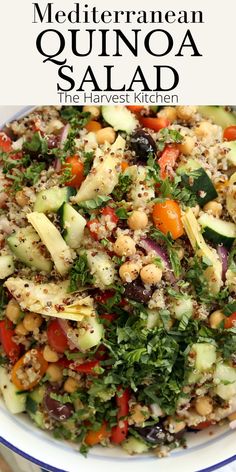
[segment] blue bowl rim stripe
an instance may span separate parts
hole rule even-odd
[[[0,437],[0,443],[9,448],[9,449],[23,457],[25,459],[34,463],[42,468],[46,469],[49,472],[71,472],[68,470],[59,469],[55,467],[45,463],[37,459],[22,451],[12,444],[4,439],[5,438]],[[235,455],[218,463],[213,465],[206,468],[195,471],[196,472],[211,472],[227,465],[231,463],[236,460],[236,455]]]

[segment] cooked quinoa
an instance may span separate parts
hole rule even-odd
[[[39,107],[26,117],[8,124],[0,134],[0,277],[1,281],[0,322],[0,388],[7,407],[13,414],[26,412],[40,429],[50,430],[55,437],[79,442],[82,454],[97,443],[107,448],[118,444],[130,454],[152,452],[159,457],[165,457],[173,448],[186,446],[186,432],[199,430],[236,419],[236,245],[236,117],[229,107],[201,107],[189,106],[165,107],[109,106],[100,108],[92,105],[84,107]]]

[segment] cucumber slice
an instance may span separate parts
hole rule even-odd
[[[12,414],[16,414],[21,413],[25,411],[26,401],[26,394],[22,393],[19,394],[19,391],[13,383],[12,383],[7,371],[4,367],[0,367],[0,389],[4,399],[6,406],[8,409]]]
[[[229,141],[231,142],[227,142],[227,147],[230,149],[226,157],[230,165],[235,166],[236,166],[236,141]]]
[[[29,214],[28,213],[27,218],[34,228],[39,235],[43,243],[47,248],[54,262],[56,268],[59,274],[63,276],[67,274],[71,266],[72,260],[72,255],[70,249],[62,237],[59,231],[43,213],[33,212]]]
[[[84,231],[86,224],[86,219],[81,216],[71,205],[67,203],[63,203],[63,205],[59,208],[58,212],[60,217],[61,226],[63,230],[63,236],[65,240],[69,247],[73,249],[77,249],[80,245],[83,237]]]
[[[131,455],[136,454],[141,454],[147,452],[149,448],[147,447],[149,446],[140,440],[132,436],[131,436],[122,443],[122,447],[127,453]]]
[[[214,199],[218,196],[217,192],[211,180],[205,170],[201,166],[201,164],[197,161],[190,159],[186,165],[179,168],[177,173],[181,175],[183,184],[194,194],[196,195],[197,201],[202,208],[205,204]]]
[[[7,238],[7,242],[12,252],[13,252],[17,259],[33,269],[49,273],[52,269],[52,262],[43,254],[39,244],[40,239],[38,235],[31,226],[19,229],[19,230]]]
[[[92,275],[94,275],[95,279],[95,283],[100,287],[105,287],[110,285],[114,282],[115,274],[115,270],[114,265],[111,259],[107,253],[100,251],[91,250],[87,250],[86,252],[88,264]]]
[[[51,188],[44,190],[40,192],[36,195],[36,200],[34,206],[34,211],[45,213],[50,212],[57,212],[58,210],[64,202],[68,202],[70,197],[76,194],[75,188],[67,187],[61,188],[56,186]]]
[[[102,338],[103,334],[103,327],[98,321],[97,317],[94,315],[95,316],[91,316],[83,321],[81,325],[81,329],[79,326],[79,333],[76,341],[78,345],[78,348],[82,350],[83,351],[85,351],[99,344]]]
[[[177,320],[181,320],[184,315],[189,315],[187,316],[191,317],[193,313],[193,300],[189,297],[185,296],[187,297],[182,297],[184,298],[174,300],[173,306],[174,312],[174,316]]]
[[[203,229],[203,237],[216,244],[221,244],[228,248],[232,246],[236,237],[236,226],[233,222],[224,221],[206,213],[200,216],[198,220],[199,223]]]
[[[225,128],[231,125],[236,125],[236,114],[228,111],[223,107],[221,106],[199,106],[198,109],[199,113],[204,117],[202,118],[210,119],[213,121],[212,122],[222,127],[223,128]]]
[[[102,106],[102,115],[105,121],[113,127],[115,131],[120,131],[118,130],[124,131],[128,134],[130,134],[134,131],[138,124],[138,122],[134,114],[131,113],[126,107],[120,106]]]
[[[192,345],[192,349],[190,350],[194,351],[195,355],[195,366],[198,371],[207,371],[211,369],[213,365],[216,361],[216,350],[215,346],[209,343],[197,343]]]
[[[225,363],[221,363],[216,366],[216,368],[214,376],[214,382],[217,384],[215,388],[215,393],[225,400],[229,400],[236,395],[236,368],[229,366]]]
[[[1,256],[0,257],[0,279],[4,279],[11,275],[13,273],[14,273],[15,268],[14,267],[13,257],[10,255],[5,255]]]

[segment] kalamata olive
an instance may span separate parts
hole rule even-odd
[[[57,148],[59,146],[59,142],[60,140],[59,136],[51,135],[47,138],[47,142],[48,148],[49,149]]]
[[[150,134],[145,131],[141,129],[139,130],[138,130],[131,136],[130,141],[130,146],[131,150],[135,152],[137,161],[146,161],[149,153],[156,153],[157,149],[156,143],[155,142]]]
[[[138,433],[143,438],[150,443],[155,444],[165,444],[173,442],[176,438],[175,435],[171,434],[163,428],[162,424],[161,423],[157,423],[157,424],[151,426],[141,427],[135,427],[135,429]]]
[[[129,298],[137,301],[141,303],[148,303],[152,296],[153,291],[152,288],[145,288],[141,282],[142,281],[136,280],[131,283],[125,284],[125,289],[124,296],[125,298]]]
[[[74,413],[74,409],[72,405],[72,404],[69,403],[63,404],[56,400],[52,398],[51,399],[50,392],[45,395],[44,400],[44,405],[48,412],[51,417],[58,421],[64,421],[68,419]]]

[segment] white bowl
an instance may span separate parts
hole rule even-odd
[[[151,455],[135,456],[127,456],[121,449],[115,448],[105,449],[101,447],[93,448],[86,459],[81,455],[75,445],[67,442],[54,439],[52,435],[36,428],[25,414],[13,416],[7,410],[2,400],[0,398],[0,442],[25,458],[52,472],[77,472],[86,468],[100,472],[110,471],[115,472],[125,471],[134,472],[143,472],[146,467],[149,472],[173,472],[173,470],[184,472],[209,472],[217,469],[236,460],[236,450],[235,446],[236,432],[226,427],[213,427],[201,432],[187,434],[187,448],[174,450],[171,455],[163,459],[159,459]],[[0,107],[0,129],[7,122],[29,113],[33,107]]]

